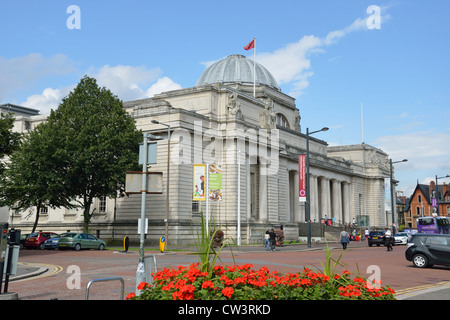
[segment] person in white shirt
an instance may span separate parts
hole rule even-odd
[[[387,251],[391,251],[393,250],[392,246],[392,242],[391,231],[387,228],[386,227],[385,236],[385,246],[387,247]]]

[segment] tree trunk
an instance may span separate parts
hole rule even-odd
[[[37,227],[40,211],[41,205],[40,203],[36,205],[36,211],[37,209],[36,213],[35,220],[31,233],[34,233]]]
[[[90,233],[89,230],[89,226],[92,215],[91,213],[90,215],[90,209],[92,202],[92,200],[85,197],[84,207],[83,216],[83,232],[86,233]]]

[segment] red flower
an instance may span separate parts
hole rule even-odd
[[[140,283],[137,287],[137,289],[141,291],[142,290],[147,286],[148,286],[148,283],[147,283],[143,281],[143,282]]]
[[[212,288],[214,287],[214,283],[213,282],[208,280],[208,281],[203,282],[202,287],[202,288],[206,289],[208,288]]]
[[[127,294],[126,299],[127,300],[131,299],[131,298],[135,297],[135,293],[132,292],[132,293]]]
[[[228,298],[229,298],[233,295],[234,291],[234,289],[230,287],[225,287],[227,288],[222,289],[222,294]]]

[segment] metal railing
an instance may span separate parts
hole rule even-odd
[[[90,288],[92,284],[98,282],[115,281],[119,280],[121,283],[121,296],[120,300],[123,300],[124,298],[124,286],[125,286],[123,278],[119,277],[114,277],[110,278],[104,278],[91,280],[88,284],[86,288],[86,292],[85,299],[88,300],[89,300],[89,298]]]

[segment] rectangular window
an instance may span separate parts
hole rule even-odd
[[[40,209],[40,214],[43,215],[48,215],[48,207],[44,206],[43,205]]]
[[[199,201],[192,201],[192,212],[195,213],[199,213],[200,210]]]
[[[106,213],[106,197],[100,197],[98,201],[98,205],[99,213]]]

